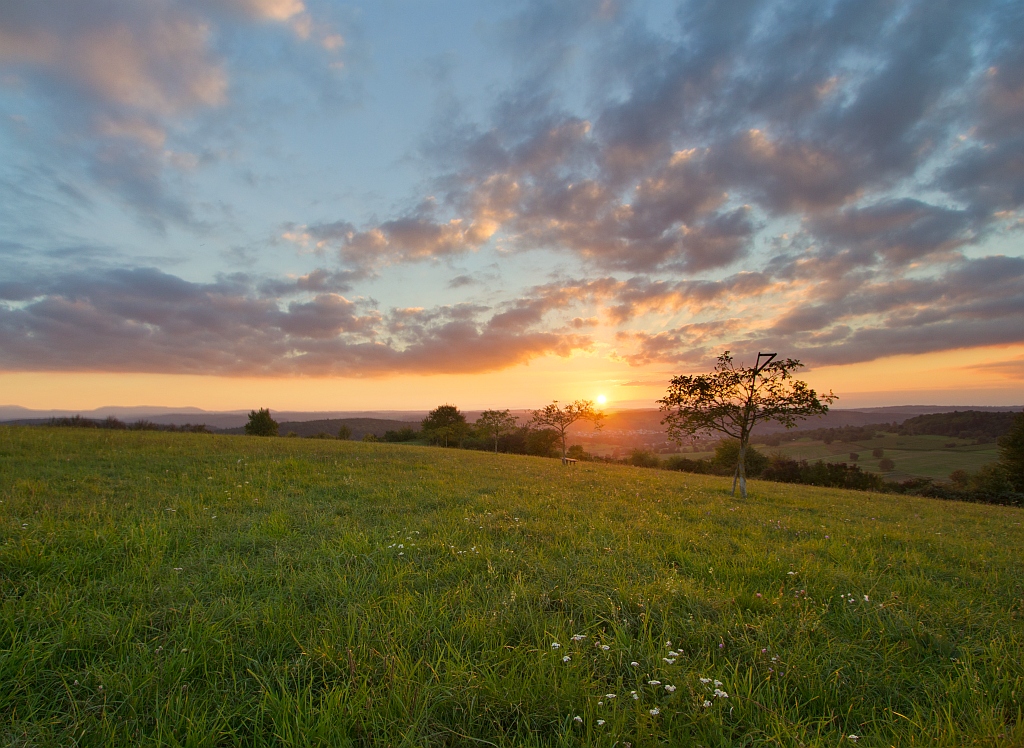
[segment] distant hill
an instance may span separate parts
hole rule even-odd
[[[301,437],[310,437],[322,434],[336,436],[343,425],[348,427],[351,432],[351,439],[360,440],[368,433],[382,438],[385,432],[391,430],[396,431],[413,425],[418,429],[419,424],[404,420],[365,418],[339,418],[337,419],[321,419],[305,421],[279,421],[279,435],[283,436],[291,432]],[[230,434],[244,434],[244,427],[241,426],[227,429],[218,429],[215,433]]]

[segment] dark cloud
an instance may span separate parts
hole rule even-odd
[[[400,372],[431,373],[466,373],[500,369],[544,355],[564,356],[592,345],[587,335],[538,329],[539,318],[487,317],[487,307],[461,305],[424,310],[398,309],[383,313],[335,293],[318,292],[282,307],[277,300],[258,293],[246,275],[224,276],[214,283],[193,283],[155,269],[116,269],[69,276],[54,276],[0,284],[0,357],[6,370],[35,370],[195,373],[218,375],[369,375]]]
[[[980,346],[1024,343],[1024,258],[999,256],[963,261],[938,277],[887,279],[881,271],[875,278],[847,287],[843,296],[831,303],[814,303],[813,298],[818,289],[810,289],[810,301],[793,303],[790,309],[745,320],[732,318],[687,325],[661,333],[632,332],[622,335],[621,341],[632,349],[620,355],[632,364],[663,363],[707,364],[724,348],[749,357],[758,350],[785,350],[811,365],[856,363],[899,354],[914,354]]]

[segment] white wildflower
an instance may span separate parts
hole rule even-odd
[[[633,661],[630,663],[632,667],[639,667],[639,663],[635,661]]]
[[[557,642],[552,642],[551,647],[551,648],[556,650],[559,649],[561,645]]]
[[[674,664],[676,662],[676,658],[669,658],[665,657],[667,658],[662,658],[664,662],[665,662],[670,665]]]
[[[729,698],[728,694],[720,689],[716,688],[714,692],[714,696],[718,698]]]
[[[722,682],[718,680],[714,680],[713,684],[715,687],[719,687],[723,685],[723,683]]]
[[[660,713],[660,709],[656,707],[651,709],[650,708],[649,712],[652,716],[656,716]]]
[[[849,734],[848,739],[855,742],[859,740],[859,736],[858,736],[854,734]]]
[[[601,645],[601,649],[604,651],[606,651],[610,650],[610,646],[608,645]]]
[[[867,602],[869,601],[869,597],[866,593],[863,597],[864,601]]]
[[[661,681],[657,680],[648,680],[648,685],[654,686],[661,685]]]
[[[582,717],[578,715],[574,717],[574,721],[579,724],[583,724],[583,720]]]
[[[599,726],[603,726],[605,724],[605,720],[601,719],[600,719],[595,723]]]
[[[672,685],[665,685],[665,689],[667,693],[672,693],[676,690],[676,686]]]
[[[571,636],[572,641],[578,642],[583,640],[583,639],[587,638],[586,635],[578,634]]]
[[[637,692],[635,691],[631,691],[631,697],[635,700],[639,700],[639,696]]]
[[[562,660],[565,663],[567,663],[571,661],[571,657],[567,655],[563,657]]]
[[[605,698],[610,700],[616,698],[616,694],[612,693],[610,693],[605,695]]]
[[[669,658],[670,657],[677,657],[681,654],[679,652],[672,650],[671,649],[668,653]]]
[[[712,682],[712,679],[708,678],[702,678],[704,677],[700,678],[700,682],[703,684],[708,684]]]

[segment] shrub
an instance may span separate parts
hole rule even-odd
[[[883,471],[887,472],[891,471],[895,469],[895,464],[893,460],[889,458],[882,458],[879,463],[879,469]]]
[[[568,457],[582,461],[593,461],[594,457],[591,453],[585,451],[581,445],[573,445],[568,448],[567,453]]]
[[[854,452],[850,452],[849,454],[849,458],[851,462],[857,462],[859,459],[859,453]]]
[[[368,443],[374,443],[379,441],[378,437],[374,434],[368,433],[362,437],[362,441]]]
[[[725,439],[720,441],[715,450],[715,454],[712,463],[717,470],[723,474],[732,474],[737,466],[739,451],[739,440]],[[769,464],[769,458],[762,453],[757,451],[752,445],[748,445],[745,458],[745,467],[747,476],[759,476]]]
[[[352,434],[351,430],[349,426],[343,424],[339,428],[337,436],[338,440],[348,440],[351,438]]]
[[[419,432],[410,427],[404,427],[397,430],[387,430],[382,438],[386,442],[405,442],[414,440],[419,436]]]
[[[872,456],[877,459],[878,458],[882,458],[884,455],[884,450],[881,448],[874,448],[872,451]]]
[[[628,460],[629,464],[639,467],[658,467],[660,463],[658,457],[650,451],[637,448],[632,451]]]
[[[245,425],[244,430],[247,435],[262,436],[276,436],[278,433],[278,424],[271,416],[269,409],[263,408],[257,411],[251,411],[249,415],[249,421]]]

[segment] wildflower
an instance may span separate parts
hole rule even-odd
[[[867,602],[869,601],[869,597],[866,593],[863,597],[864,601]]]
[[[672,693],[676,690],[676,686],[672,685],[665,685],[665,689],[667,693]]]
[[[676,658],[662,658],[664,662],[665,662],[670,665],[674,664],[676,662]]]
[[[651,709],[650,708],[649,712],[652,716],[656,716],[660,713],[660,709],[656,707]]]
[[[616,694],[612,693],[610,693],[605,695],[605,698],[610,700],[616,698]]]
[[[717,680],[714,680],[713,684],[715,687],[719,687],[723,685],[721,681]]]
[[[633,661],[630,663],[632,667],[639,667],[639,663],[635,661]]]
[[[76,679],[73,684],[74,686],[78,686],[79,685],[79,681]]]
[[[700,678],[700,682],[703,684],[708,684],[712,682],[712,679],[708,678],[702,678],[704,677]]]
[[[714,692],[714,696],[718,698],[724,698],[727,700],[728,696],[727,692],[721,690],[716,688]]]
[[[786,575],[795,575],[798,573],[794,571],[790,571],[786,573],[788,574]]]
[[[583,724],[583,720],[582,717],[578,715],[574,717],[574,721],[579,724]]]
[[[669,640],[667,640],[665,644],[666,647],[670,647],[672,646],[672,642]]]
[[[639,696],[636,691],[631,691],[631,697],[635,700],[639,700]]]
[[[854,734],[849,734],[848,739],[855,742],[859,740],[859,736],[858,736]]]
[[[764,654],[768,651],[767,650],[766,648],[762,648],[761,651],[762,654]]]
[[[586,635],[578,634],[571,636],[572,641],[578,642],[581,641],[586,638]]]
[[[648,685],[654,686],[661,685],[661,681],[655,680],[648,680]]]
[[[674,658],[679,656],[680,654],[679,652],[672,650],[668,651],[668,656]]]
[[[556,650],[559,649],[561,645],[557,642],[552,642],[551,647],[551,648]]]
[[[713,703],[709,700],[705,700],[702,705],[705,708],[711,707]]]
[[[604,651],[606,651],[610,650],[610,646],[608,645],[601,645],[601,649]]]
[[[599,726],[603,726],[605,724],[605,720],[601,719],[600,719],[595,723]]]
[[[567,663],[571,661],[571,657],[567,655],[563,657],[562,660],[565,663]]]
[[[724,642],[720,642],[719,646],[718,644],[719,649],[724,649],[724,645],[725,646]]]

